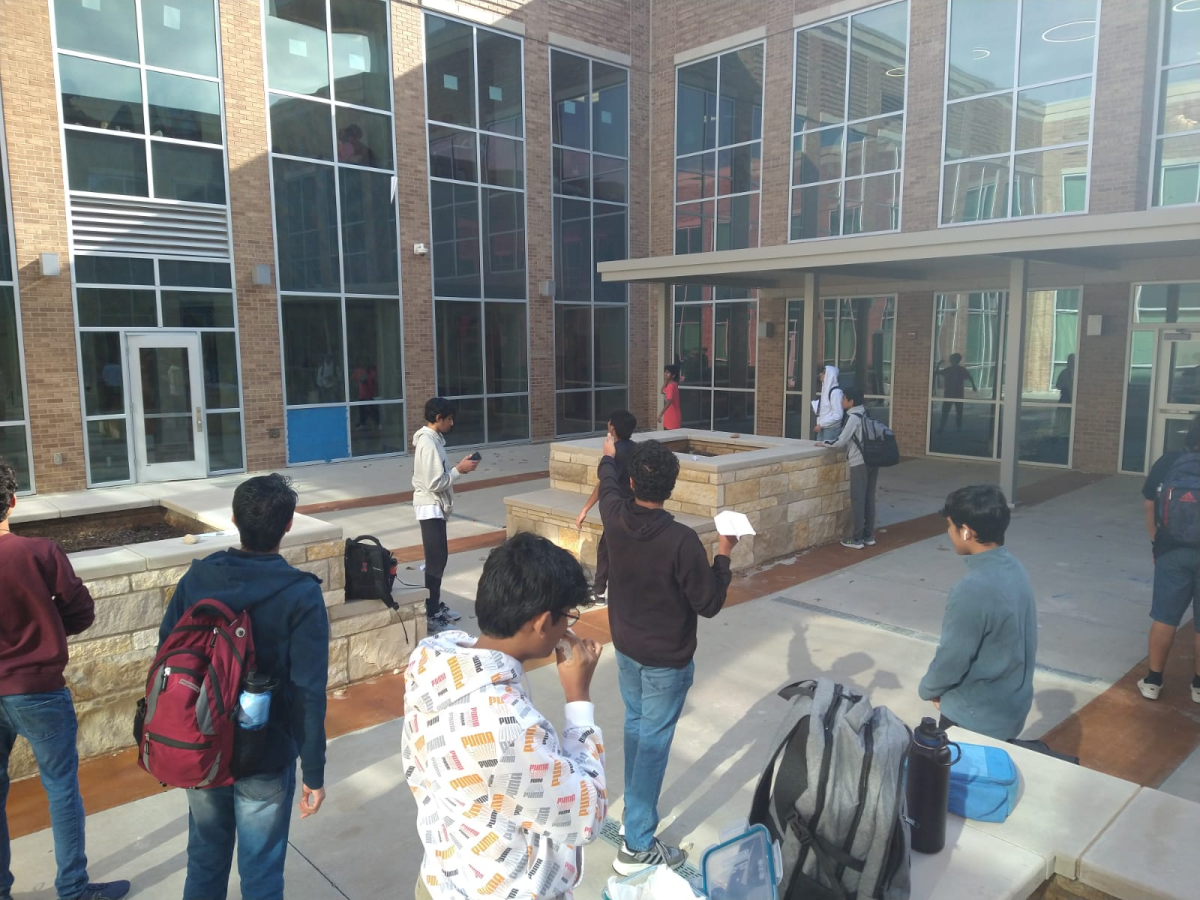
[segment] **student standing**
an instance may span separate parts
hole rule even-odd
[[[738,538],[721,535],[716,559],[709,566],[706,551],[695,531],[679,522],[662,507],[674,489],[679,470],[679,458],[662,443],[652,440],[639,442],[630,464],[634,500],[624,499],[618,484],[615,441],[610,435],[605,442],[605,458],[600,461],[600,509],[610,553],[609,618],[618,667],[619,684],[624,704],[625,838],[614,863],[614,870],[626,876],[663,863],[676,869],[686,861],[686,852],[655,837],[659,821],[657,808],[674,732],[693,678],[698,615],[713,618],[723,607],[731,578],[729,557]]]
[[[918,688],[921,699],[933,701],[941,715],[940,728],[956,725],[1006,742],[1019,737],[1033,702],[1033,678],[1037,646],[1037,611],[1033,592],[1025,567],[1003,546],[1011,515],[1007,500],[998,487],[986,485],[962,488],[950,494],[941,513],[947,520],[947,533],[957,554],[966,558],[967,575],[950,591],[936,654]]]
[[[517,534],[489,554],[478,586],[476,608],[481,638],[453,630],[423,639],[406,668],[405,713],[401,750],[405,776],[417,802],[417,829],[425,850],[415,893],[417,900],[459,900],[466,897],[533,897],[557,900],[570,897],[582,873],[583,847],[599,835],[607,814],[602,733],[596,725],[589,689],[602,648],[590,639],[579,640],[569,631],[591,594],[582,567],[572,555],[536,534]],[[526,688],[524,665],[555,652],[565,699],[565,727],[561,733],[535,708]]]
[[[674,430],[682,427],[679,384],[680,380],[680,368],[678,363],[664,367],[664,384],[661,392],[664,397],[664,406],[659,416],[659,420],[665,430]]]
[[[836,440],[824,442],[830,446],[846,448],[848,456],[851,499],[853,514],[853,529],[851,537],[840,542],[845,547],[858,550],[877,544],[874,537],[875,519],[875,499],[878,476],[878,468],[866,465],[862,452],[862,441],[864,433],[863,421],[866,413],[862,391],[857,388],[846,388],[843,393],[842,406],[848,413],[842,431]]]
[[[453,486],[460,476],[476,471],[479,461],[468,456],[451,468],[448,464],[445,449],[445,437],[455,426],[456,405],[444,398],[435,397],[426,402],[424,413],[427,424],[414,434],[413,505],[421,530],[425,561],[426,615],[428,633],[433,633],[450,628],[452,623],[461,619],[461,614],[449,608],[441,599],[441,584],[448,558],[447,521],[455,504]]]
[[[21,537],[10,532],[9,516],[16,503],[18,485],[14,469],[0,458],[0,698],[0,898],[9,898],[14,883],[5,805],[9,788],[8,761],[17,736],[26,737],[37,759],[40,779],[47,795],[57,870],[55,885],[57,896],[66,900],[118,900],[128,893],[131,882],[89,883],[85,847],[85,814],[78,782],[77,715],[63,673],[68,660],[67,636],[85,632],[94,623],[94,600],[73,569],[62,547],[49,539]]]
[[[943,398],[946,398],[942,405],[940,422],[937,432],[943,431],[952,409],[954,409],[956,416],[956,429],[962,430],[964,406],[962,400],[965,396],[965,385],[969,383],[973,392],[978,389],[969,370],[962,364],[962,354],[952,353],[949,359],[950,365],[938,371],[943,383]]]
[[[636,446],[631,437],[636,427],[637,421],[635,416],[627,410],[617,410],[610,415],[607,427],[609,435],[615,437],[617,476],[618,485],[625,499],[633,499],[633,492],[630,484],[629,463]],[[602,599],[607,592],[608,574],[608,555],[606,542],[603,533],[597,545],[597,558],[593,589],[596,599]],[[599,481],[597,483],[576,520],[577,529],[581,529],[588,513],[596,504],[599,498]]]
[[[839,385],[839,369],[834,366],[825,366],[819,376],[821,384],[821,395],[817,403],[817,415],[814,430],[817,434],[817,439],[824,441],[836,440],[841,433],[844,411],[842,402],[843,392]]]

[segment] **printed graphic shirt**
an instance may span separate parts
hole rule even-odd
[[[402,757],[406,778],[418,805],[418,830],[425,851],[420,876],[434,900],[489,897],[510,900],[570,900],[582,873],[582,847],[598,836],[607,813],[602,737],[590,703],[567,703],[567,727],[560,738],[551,724],[534,708],[525,688],[522,664],[501,652],[474,649],[476,639],[461,631],[449,631],[424,639],[413,653],[407,667]]]

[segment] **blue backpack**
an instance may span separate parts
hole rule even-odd
[[[1158,488],[1155,509],[1158,526],[1174,544],[1200,546],[1200,453],[1184,452],[1172,463],[1163,482]]]
[[[1002,748],[960,743],[961,757],[952,765],[950,773],[949,811],[964,818],[988,822],[1004,822],[1015,806],[1019,781],[1017,771],[1010,755]]]

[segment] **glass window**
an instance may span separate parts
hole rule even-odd
[[[89,480],[92,485],[130,480],[131,474],[126,418],[87,421],[87,436]]]
[[[362,404],[354,406],[351,411],[351,426],[350,455],[356,457],[406,452],[405,440],[406,428],[404,417],[404,403],[387,403],[383,404]]]
[[[606,387],[625,387],[628,379],[628,351],[629,339],[627,319],[628,314],[626,306],[605,306],[597,305],[594,309],[594,339],[595,385]],[[607,415],[605,410],[598,410],[597,416]]]
[[[483,338],[482,305],[478,302],[462,302],[435,300],[438,384],[440,393],[451,396],[480,395],[484,393],[483,376]]]
[[[267,0],[266,13],[267,74],[268,86],[273,89],[301,95],[326,98],[330,97],[330,84],[328,60],[325,0]]]
[[[274,201],[280,289],[284,291],[327,291],[340,289],[340,275],[334,171],[331,167],[277,158],[274,162]]]
[[[146,159],[146,146],[143,141],[91,133],[69,131],[65,134],[68,180],[70,190],[139,196],[147,196],[149,192]]]
[[[760,44],[723,55],[720,62],[720,98],[718,114],[718,144],[723,146],[761,139],[762,111],[763,49]]]
[[[480,129],[519,137],[523,135],[522,64],[521,42],[514,38],[479,29],[477,33],[476,53],[479,69],[478,87],[479,99],[479,125]]]
[[[139,61],[135,0],[108,0],[102,3],[95,0],[54,0],[55,23],[58,47],[66,49],[134,62]]]
[[[591,94],[589,78],[590,63],[587,59],[568,53],[551,51],[551,59],[553,144],[590,150],[590,102]]]
[[[524,188],[524,175],[523,142],[492,135],[480,135],[481,172],[483,181],[488,184],[519,189]]]
[[[156,292],[124,289],[78,288],[77,292],[78,322],[81,327],[158,327]]]
[[[321,103],[280,95],[272,95],[270,99],[271,150],[275,153],[327,161],[333,158],[334,146],[329,107]]]
[[[338,163],[392,170],[394,161],[392,126],[392,117],[339,106],[335,111],[338,140],[337,153]]]
[[[140,69],[134,67],[63,55],[59,60],[64,123],[102,129],[108,131],[140,134],[145,132]]]
[[[0,285],[0,423],[25,420],[24,387],[20,365],[21,356],[19,351],[20,325],[17,315],[13,286]]]
[[[351,368],[350,389],[350,402],[361,402],[379,400],[398,400],[403,398],[403,378],[400,306],[394,299],[348,298],[346,305],[348,341]]]
[[[208,435],[209,469],[213,472],[242,470],[244,466],[242,451],[242,425],[240,413],[219,413],[207,415],[206,419]]]
[[[391,73],[387,6],[379,0],[338,0],[330,4],[331,20],[333,69],[336,100],[388,111],[391,107]]]
[[[628,255],[628,207],[597,203],[593,205],[593,239],[595,263],[625,259]],[[619,282],[605,282],[593,267],[593,300],[598,303],[626,303],[628,295],[626,285]]]
[[[163,327],[190,328],[235,328],[235,322],[232,294],[223,292],[183,291],[162,290],[161,295]]]
[[[1156,206],[1200,203],[1200,62],[1200,4],[1163,0],[1163,38],[1157,121],[1152,203]]]
[[[215,24],[215,12],[212,0],[142,0],[143,31],[146,44],[146,62],[151,65],[215,77],[218,73],[217,66],[218,51]]]
[[[344,370],[341,304],[339,298],[285,297],[282,303],[282,321],[285,397],[288,405],[309,405],[346,402],[346,374]]]
[[[434,285],[434,295],[446,297],[469,297],[478,298],[482,296],[482,284],[480,272],[480,233],[478,188],[471,186],[434,181],[430,183],[431,197]]]
[[[429,118],[434,121],[470,127],[475,127],[474,76],[474,30],[471,26],[436,16],[427,15],[425,19],[425,48],[426,90]]]
[[[344,289],[346,293],[397,294],[399,290],[396,220],[396,212],[392,194],[393,175],[352,169],[344,169],[339,172],[341,196],[341,229],[344,272]]]
[[[224,205],[226,201],[224,155],[221,150],[166,143],[155,142],[151,145],[155,188],[155,196],[183,201]]]
[[[435,178],[440,178],[471,182],[478,181],[476,137],[474,132],[430,124],[429,131],[430,175]]]
[[[228,288],[232,286],[229,263],[215,263],[191,260],[164,260],[159,260],[160,282],[166,286]]]
[[[217,144],[222,144],[219,83],[149,71],[146,74],[151,134],[173,138]]]
[[[229,332],[204,332],[201,337],[204,374],[205,402],[207,410],[236,409],[240,407],[237,346],[235,334]]]
[[[121,337],[119,331],[83,332],[79,335],[85,398],[85,413],[90,416],[99,415],[121,414],[125,412],[124,373],[121,349]]]
[[[1085,211],[1089,180],[1088,161],[1092,119],[1098,0],[1064,0],[1052,4],[1020,3],[1014,0],[951,0],[941,223],[948,224]]]
[[[124,257],[107,257],[79,255],[74,258],[74,267],[75,283],[83,284],[155,285],[153,260]]]
[[[790,240],[799,240],[899,229],[899,180],[902,164],[907,64],[908,3],[897,2],[797,32]],[[861,175],[882,174],[883,178],[862,180]],[[957,123],[947,121],[947,132],[954,131]]]
[[[554,198],[554,223],[555,296],[558,301],[590,302],[592,277],[591,205],[585,201]]]
[[[628,71],[592,60],[593,134],[592,148],[595,152],[628,157]]]
[[[528,368],[526,358],[526,305],[518,303],[489,303],[485,304],[487,387],[488,394],[516,393],[528,391]]]
[[[488,297],[502,299],[524,299],[527,294],[525,246],[524,196],[519,192],[496,190],[483,190],[484,295]]]
[[[1125,416],[1122,435],[1121,470],[1140,473],[1145,472],[1147,465],[1147,449],[1151,402],[1151,388],[1158,335],[1154,330],[1135,330],[1130,333],[1130,353],[1126,381]],[[1143,290],[1145,286],[1139,286],[1138,291]]]
[[[719,63],[716,57],[678,69],[678,84],[676,118],[676,154],[683,155],[714,148],[716,141],[716,100]]]

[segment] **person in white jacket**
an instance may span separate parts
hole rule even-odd
[[[842,390],[839,386],[839,369],[835,366],[825,366],[819,376],[821,384],[821,396],[817,403],[815,431],[818,440],[825,441],[836,440],[841,433],[843,417]]]
[[[453,509],[454,499],[453,486],[460,476],[475,471],[479,462],[478,458],[466,457],[454,467],[448,466],[444,437],[454,426],[456,405],[444,398],[436,397],[426,402],[424,413],[427,424],[414,434],[413,505],[421,530],[425,561],[426,613],[428,633],[433,634],[451,627],[462,616],[441,601],[441,584],[448,556],[447,521]]]
[[[590,698],[590,685],[602,649],[593,640],[576,638],[569,630],[590,598],[590,584],[574,556],[540,536],[521,532],[489,554],[477,590],[476,609],[482,638],[455,630],[424,638],[412,654],[405,675],[405,716],[401,750],[405,776],[418,805],[417,826],[424,852],[415,892],[416,900],[455,900],[485,896],[521,900],[570,900],[583,872],[583,847],[599,835],[607,813],[603,742]],[[566,698],[565,728],[561,733],[533,706],[522,665],[556,652],[559,678]]]

